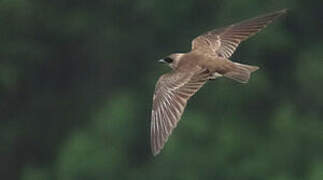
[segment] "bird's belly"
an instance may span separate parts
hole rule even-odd
[[[204,66],[211,72],[209,73],[215,74],[213,73],[223,74],[229,71],[230,67],[230,63],[231,64],[229,60],[223,59],[212,59],[204,62]]]

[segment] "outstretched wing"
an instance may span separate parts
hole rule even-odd
[[[193,95],[205,84],[208,79],[209,73],[207,70],[200,68],[196,68],[195,70],[188,72],[174,72],[165,74],[160,77],[156,85],[155,92],[153,98],[153,102],[151,122],[151,146],[153,155],[157,155],[161,150],[175,127],[180,119],[184,110],[188,100]]]
[[[247,20],[222,28],[213,30],[205,33],[199,36],[192,41],[192,51],[197,49],[210,54],[221,57],[228,58],[232,55],[240,43],[261,30],[269,24],[275,19],[288,11],[286,9],[282,10]]]

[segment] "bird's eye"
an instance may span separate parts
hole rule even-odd
[[[163,59],[168,63],[172,63],[173,61],[174,60],[168,57],[167,57]]]

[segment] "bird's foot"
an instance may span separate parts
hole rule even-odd
[[[219,77],[222,77],[223,75],[216,72],[214,72],[209,78],[209,80],[214,80]]]

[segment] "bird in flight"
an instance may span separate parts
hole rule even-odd
[[[256,71],[259,67],[234,62],[228,59],[234,52],[240,43],[261,30],[269,24],[275,19],[288,11],[285,9],[260,16],[221,28],[209,31],[193,39],[192,44],[192,50],[187,53],[174,53],[158,61],[167,64],[173,71],[162,75],[159,79],[156,85],[153,97],[151,120],[151,147],[153,155],[156,156],[164,146],[173,130],[177,125],[182,115],[188,100],[192,96],[209,80],[213,80],[219,77],[225,77],[241,83],[247,83],[252,72]]]

